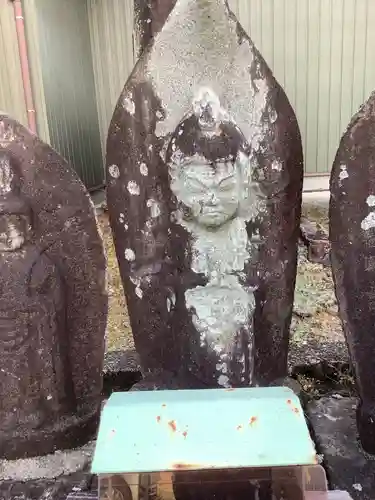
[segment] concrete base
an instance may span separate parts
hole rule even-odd
[[[52,479],[84,470],[90,464],[96,442],[92,442],[84,446],[75,450],[57,451],[53,454],[47,455],[42,457],[14,460],[0,460],[0,481],[10,480],[13,481],[26,481],[40,479]]]
[[[309,176],[305,175],[303,182],[303,192],[305,193],[310,192],[329,191],[330,175],[323,175]]]

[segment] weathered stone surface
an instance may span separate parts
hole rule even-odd
[[[132,372],[136,372],[140,371],[139,358],[138,354],[135,350],[127,349],[129,350],[118,351],[114,351],[106,352],[104,359],[104,363],[103,370],[104,374],[109,373],[116,373],[122,371]]]
[[[107,145],[108,207],[135,343],[144,371],[151,374],[162,369],[181,379],[192,380],[195,386],[248,385],[255,382],[266,383],[286,375],[288,341],[296,268],[302,181],[302,151],[299,130],[292,108],[263,59],[229,10],[224,0],[179,0],[161,31],[144,51],[121,95],[110,126]]]
[[[357,417],[362,446],[368,451],[375,454],[375,379],[374,375],[375,339],[374,331],[375,317],[375,161],[375,92],[354,117],[342,139],[336,157],[331,176],[330,229],[332,266],[340,314],[358,384],[360,399]]]
[[[89,468],[94,450],[95,442],[93,441],[77,449],[71,450],[58,451],[53,454],[22,459],[14,460],[0,460],[0,481],[33,481],[38,480],[53,479],[74,474],[78,472]]]
[[[172,9],[176,3],[176,0],[134,0],[135,25],[138,36],[139,54],[150,44],[154,36],[160,31]]]
[[[375,462],[373,457],[365,453],[358,442],[355,413],[356,403],[355,398],[341,398],[329,396],[310,402],[307,407],[307,414],[314,431],[318,452],[322,453],[331,489],[339,489],[349,492],[354,500],[373,500],[375,496]]]
[[[54,480],[38,480],[21,482],[9,481],[4,481],[0,483],[0,500],[65,500],[69,499],[72,492],[76,493],[81,492],[83,497],[87,499],[97,500],[98,496],[95,487],[95,481],[89,472],[79,472],[68,476],[63,476]]]
[[[58,154],[14,120],[4,115],[0,115],[0,396],[0,458],[13,459],[49,453],[60,448],[75,447],[87,441],[95,431],[100,407],[107,301],[105,286],[105,261],[101,239],[98,233],[93,206],[90,197],[74,172]]]

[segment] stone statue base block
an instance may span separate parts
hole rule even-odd
[[[55,479],[40,479],[24,481],[15,481],[9,480],[0,482],[0,498],[8,500],[17,500],[21,499],[34,500],[68,500],[72,495],[77,496],[80,492],[84,492],[86,500],[89,498],[92,490],[95,495],[90,497],[96,500],[95,491],[96,487],[95,480],[92,475],[82,471],[71,474],[62,476]]]
[[[327,472],[330,488],[343,490],[348,492],[354,500],[373,500],[375,488],[375,456],[368,455],[359,444],[356,424],[356,410],[357,402],[356,398],[343,397],[339,398],[326,396],[319,400],[310,402],[307,407],[307,413],[313,429],[318,452],[322,454],[324,460],[323,464]]]
[[[92,458],[95,442],[92,441],[87,444],[74,450],[58,451],[52,454],[30,458],[14,460],[0,460],[0,483],[8,482],[10,483],[35,481],[40,480],[52,480],[77,473],[78,472],[87,470]]]
[[[44,426],[40,429],[29,429],[26,433],[22,427],[11,433],[2,435],[1,439],[2,445],[6,451],[3,457],[7,460],[13,460],[34,457],[51,454],[58,450],[71,449],[71,444],[74,443],[76,447],[82,446],[89,442],[95,435],[99,423],[100,409],[82,416],[74,415],[66,418],[62,418],[51,426]],[[0,465],[0,477],[3,473],[2,468]]]

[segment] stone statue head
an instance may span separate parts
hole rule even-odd
[[[192,219],[199,225],[209,228],[218,228],[233,218],[237,216],[240,206],[245,194],[245,177],[248,176],[249,164],[248,146],[242,133],[234,123],[228,120],[227,116],[221,108],[217,96],[208,89],[202,89],[193,102],[193,113],[179,124],[172,137],[167,150],[167,160],[171,182],[171,190],[176,197],[185,219]]]
[[[0,154],[0,252],[10,252],[18,250],[22,247],[27,239],[30,228],[31,216],[29,206],[23,198],[20,191],[20,180],[18,176],[11,157],[7,152],[1,151]]]

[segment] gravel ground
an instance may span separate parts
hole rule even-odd
[[[300,246],[297,278],[296,283],[294,308],[291,331],[291,356],[294,364],[298,362],[298,357],[305,356],[304,362],[314,362],[314,357],[318,361],[324,358],[333,361],[347,361],[347,352],[335,295],[331,269],[318,264],[311,263],[307,259],[307,250]],[[328,234],[328,205],[305,204],[303,208],[303,216],[312,222],[317,222]],[[307,350],[303,348],[307,345]]]
[[[126,302],[124,295],[121,281],[110,227],[107,213],[103,213],[98,216],[98,221],[102,232],[107,255],[108,277],[109,311],[107,330],[107,352],[119,350],[128,350],[134,348],[134,343],[128,316]]]

